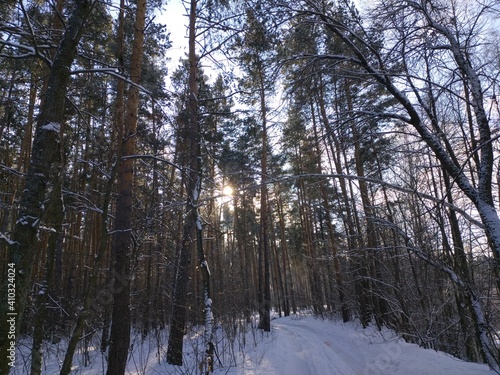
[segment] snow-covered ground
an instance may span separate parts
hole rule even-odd
[[[273,335],[264,340],[252,351],[247,353],[247,357],[243,365],[228,372],[232,375],[302,374],[307,375],[426,375],[488,375],[495,374],[484,365],[463,362],[443,353],[423,349],[414,344],[408,344],[389,331],[381,333],[371,328],[363,329],[358,324],[326,321],[309,317],[302,319],[285,318],[274,321]]]
[[[356,323],[343,323],[335,321],[322,320],[308,317],[290,317],[272,320],[272,333],[263,333],[255,329],[249,329],[245,335],[233,335],[231,339],[217,335],[218,354],[223,364],[222,368],[217,360],[215,374],[220,375],[410,375],[493,375],[486,365],[463,362],[443,353],[420,348],[416,345],[406,343],[389,330],[379,332],[372,328],[363,329]],[[202,354],[201,335],[194,332],[185,340],[185,366],[181,368],[171,366],[165,363],[166,335],[150,337],[143,341],[134,336],[132,352],[127,368],[128,374],[139,375],[174,374],[199,374],[197,363]],[[97,343],[89,343],[88,350],[81,350],[75,358],[73,374],[88,375],[105,373],[105,362],[102,354],[91,345],[97,346]],[[57,346],[48,345],[45,354],[44,375],[59,374],[58,365],[63,358],[64,345]],[[21,343],[16,368],[11,374],[28,374],[29,364],[28,346]]]

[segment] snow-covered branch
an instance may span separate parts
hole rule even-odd
[[[152,96],[154,94],[143,86],[139,84],[134,82],[128,77],[120,73],[117,69],[111,68],[95,68],[93,69],[80,69],[72,70],[71,73],[73,75],[77,74],[90,73],[101,73],[106,74],[119,79],[132,86],[138,88],[142,92],[148,95]]]
[[[12,246],[16,244],[17,242],[11,239],[4,234],[5,233],[0,232],[0,242],[5,242],[8,246]]]
[[[183,172],[185,171],[185,169],[178,165],[158,156],[154,155],[140,155],[136,154],[138,155],[133,155],[125,156],[121,158],[122,160],[133,159],[149,159],[161,162],[162,163],[172,166],[174,168],[179,170]]]

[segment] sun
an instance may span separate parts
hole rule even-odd
[[[224,186],[222,191],[223,195],[228,196],[232,196],[234,192],[234,190],[231,186],[227,185],[225,186]]]

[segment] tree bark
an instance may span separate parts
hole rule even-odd
[[[16,225],[14,230],[13,241],[10,245],[9,262],[15,265],[16,277],[16,291],[15,306],[16,318],[15,331],[17,336],[21,325],[31,285],[31,275],[39,242],[37,238],[39,224],[44,218],[45,206],[57,189],[54,184],[61,184],[63,153],[61,145],[61,138],[64,133],[63,126],[64,118],[65,98],[70,75],[70,69],[77,52],[77,47],[81,37],[84,25],[95,3],[95,0],[82,0],[78,4],[68,21],[68,25],[58,49],[52,65],[44,100],[38,117],[32,152],[32,157],[26,180],[26,184],[20,202],[20,208]],[[5,318],[0,324],[1,353],[5,353],[10,345],[12,340],[7,340],[8,327]],[[0,356],[0,372],[6,374],[10,371],[6,356]],[[5,284],[2,289],[2,301],[0,309],[2,316],[7,316],[6,311],[7,306],[6,299]]]
[[[271,307],[270,284],[270,258],[268,228],[268,194],[267,181],[268,177],[267,166],[267,152],[268,144],[266,99],[263,73],[262,71],[261,62],[259,62],[260,69],[259,74],[260,105],[262,124],[261,167],[260,216],[259,258],[259,291],[261,296],[259,299],[259,328],[270,333],[270,311]]]
[[[167,352],[167,362],[180,367],[183,363],[183,339],[185,327],[187,306],[187,294],[188,282],[193,246],[197,242],[196,236],[200,235],[201,231],[197,204],[201,186],[200,164],[201,152],[201,139],[198,109],[198,59],[195,48],[196,39],[196,0],[191,0],[189,24],[189,93],[188,106],[189,118],[183,130],[182,148],[180,152],[185,152],[188,156],[186,168],[182,177],[188,196],[186,204],[182,239],[176,271],[173,296],[171,321]],[[210,295],[205,295],[205,302],[209,299]],[[204,275],[208,268],[202,271]],[[204,307],[208,310],[206,303]]]
[[[62,240],[63,229],[64,209],[61,184],[57,184],[52,201],[49,204],[48,214],[52,232],[49,235],[47,247],[45,271],[44,279],[41,284],[36,300],[36,312],[35,317],[32,348],[31,353],[32,357],[31,362],[31,375],[40,375],[42,372],[42,347],[48,313],[47,308],[47,304],[49,300],[48,295],[54,291],[54,278],[56,249],[60,240]]]
[[[120,138],[121,140],[122,158],[119,162],[117,173],[117,191],[118,191],[114,240],[112,248],[115,290],[113,304],[109,357],[107,375],[123,375],[125,371],[130,340],[130,265],[132,241],[132,217],[134,173],[133,164],[133,158],[126,158],[135,154],[137,134],[137,128],[139,101],[139,88],[132,84],[129,88],[126,107],[126,115],[124,121],[124,131]],[[141,79],[145,21],[147,0],[139,0],[137,4],[136,17],[134,28],[134,38],[130,66],[130,80],[137,85]]]

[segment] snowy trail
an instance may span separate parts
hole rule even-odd
[[[294,321],[290,320],[285,323],[277,323],[275,327],[278,333],[277,341],[276,345],[281,347],[286,353],[284,357],[276,356],[269,359],[269,363],[273,370],[269,373],[276,374],[282,373],[291,374],[295,373],[300,374],[321,375],[331,373],[334,368],[338,373],[347,374],[354,374],[360,371],[357,361],[346,348],[349,346],[343,345],[339,337],[335,338],[331,338],[325,337],[324,333],[300,320]]]
[[[463,362],[443,353],[424,349],[400,340],[390,331],[379,332],[372,328],[363,329],[354,323],[343,323],[320,320],[308,317],[304,319],[283,318],[272,321],[273,332],[260,343],[253,352],[248,352],[243,365],[220,373],[235,375],[430,375],[494,375],[485,365]]]

